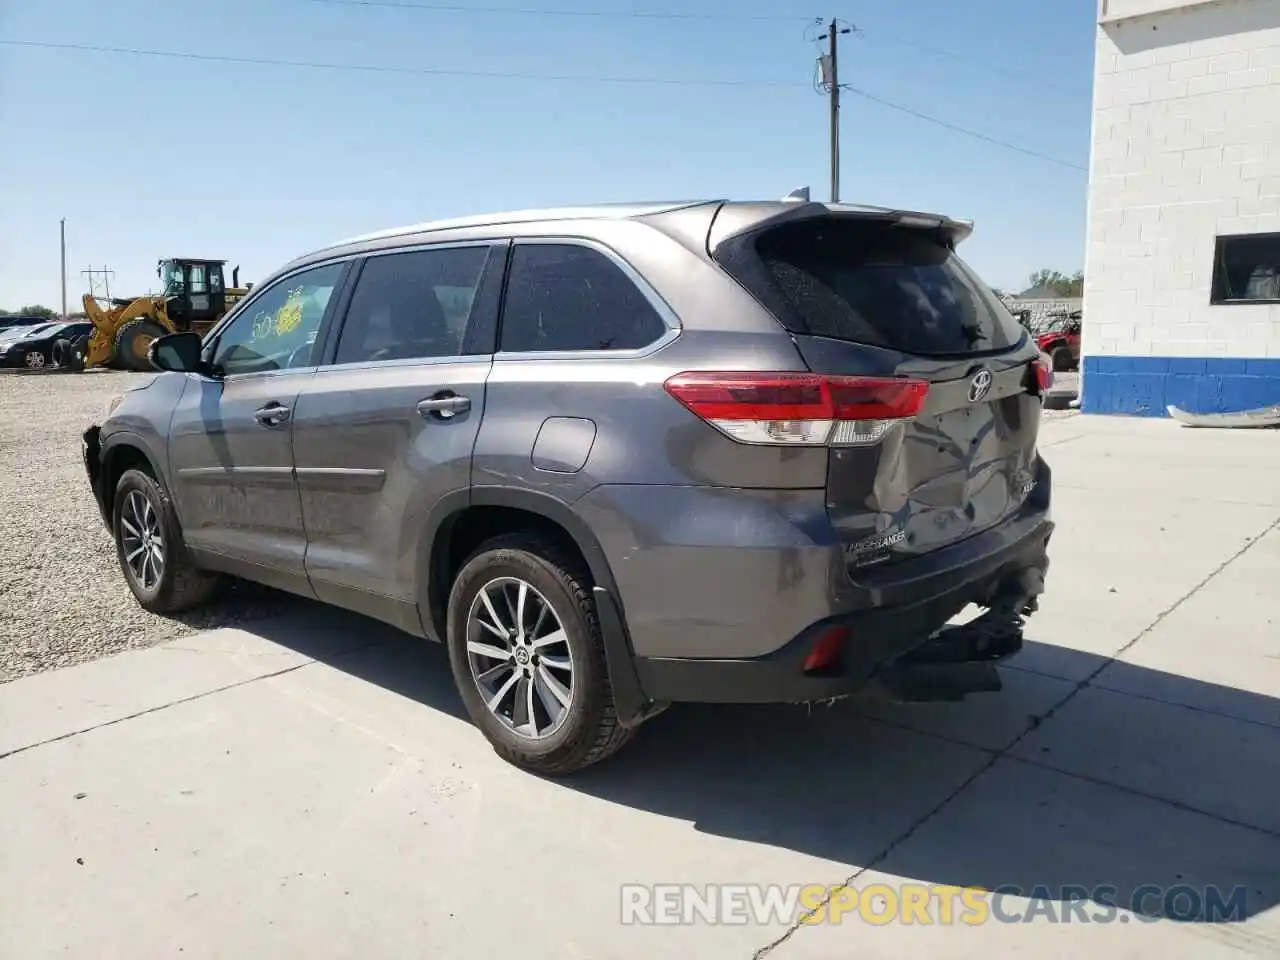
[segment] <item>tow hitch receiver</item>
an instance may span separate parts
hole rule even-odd
[[[894,700],[909,702],[956,702],[973,693],[999,691],[1003,686],[995,664],[1021,651],[1023,643],[1023,616],[1013,608],[1003,605],[988,611],[967,624],[946,627],[919,647],[878,671],[872,682]]]

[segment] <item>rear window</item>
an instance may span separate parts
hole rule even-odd
[[[1019,344],[1025,332],[995,296],[937,235],[923,230],[848,218],[815,218],[778,226],[739,241],[730,241],[725,251],[717,250],[717,259],[792,332],[851,341],[928,357],[1000,351]]]

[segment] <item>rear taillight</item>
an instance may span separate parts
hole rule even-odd
[[[912,418],[921,411],[930,386],[924,381],[894,378],[830,376],[800,373],[715,372],[685,372],[669,378],[664,385],[668,393],[693,412],[738,442],[755,444],[798,445],[855,445],[878,442],[896,422]]]
[[[1047,355],[1042,355],[1032,362],[1037,391],[1042,395],[1046,394],[1052,386],[1053,382],[1052,362]]]

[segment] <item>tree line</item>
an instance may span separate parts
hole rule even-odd
[[[1028,289],[1047,288],[1056,298],[1067,299],[1079,298],[1083,296],[1084,275],[1082,270],[1070,276],[1055,270],[1041,269],[1030,274],[1028,278]],[[1007,291],[997,288],[992,289],[1001,300],[1018,295],[1018,291]]]
[[[1074,274],[1069,276],[1056,270],[1042,269],[1032,273],[1029,278],[1029,286],[1033,288],[1038,287],[1045,287],[1052,291],[1057,296],[1063,298],[1077,298],[1083,295],[1084,275],[1082,271],[1078,271]]]
[[[27,316],[38,317],[50,321],[57,320],[59,315],[56,311],[43,305],[37,304],[23,306],[16,310],[12,311],[0,308],[0,317],[7,316]],[[69,315],[67,319],[72,320],[86,319],[87,315],[82,312],[76,312]]]

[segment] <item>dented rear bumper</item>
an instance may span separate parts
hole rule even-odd
[[[661,701],[730,702],[799,702],[823,700],[849,695],[873,683],[887,688],[892,695],[909,700],[953,700],[970,693],[1001,688],[993,666],[1021,649],[1023,618],[1033,613],[1048,571],[1047,547],[1055,525],[1043,514],[1027,526],[1024,535],[970,563],[897,584],[894,590],[886,583],[877,588],[886,602],[869,608],[844,610],[814,622],[800,634],[769,655],[739,659],[637,657],[637,678],[649,698]],[[989,612],[965,626],[948,626],[948,622],[972,603],[987,607]]]

